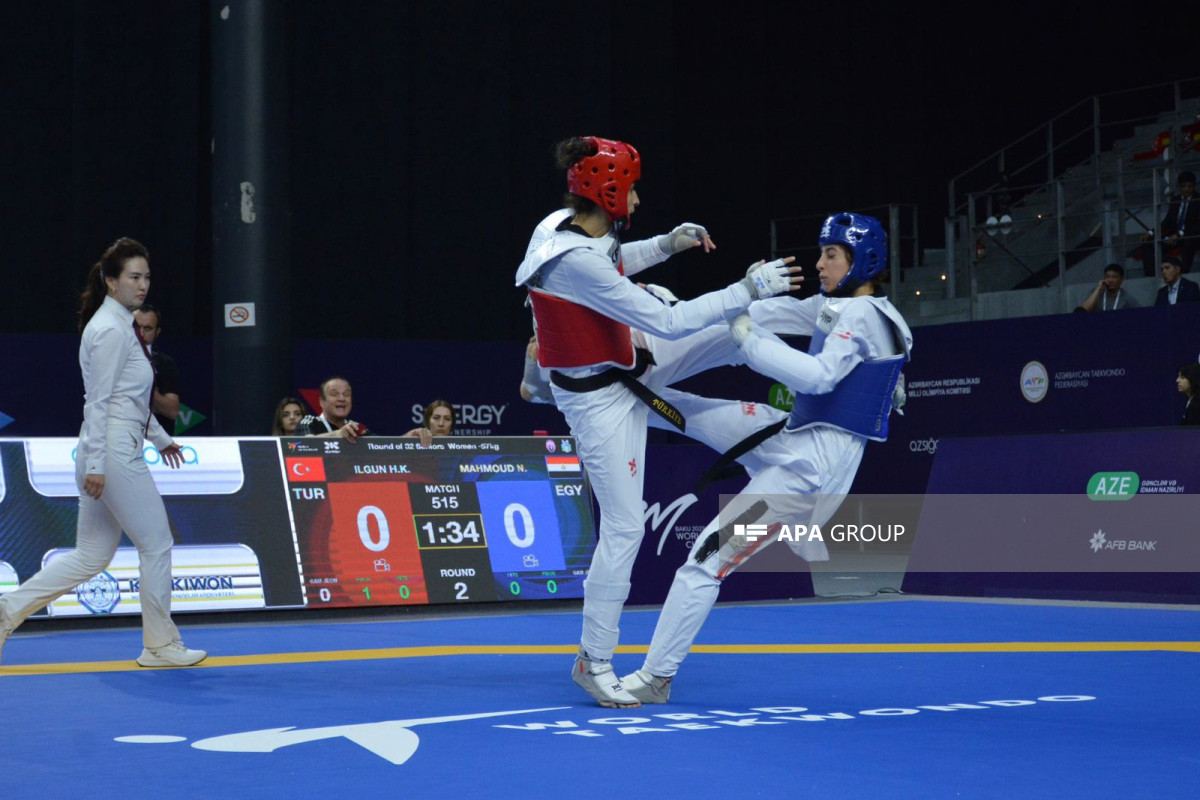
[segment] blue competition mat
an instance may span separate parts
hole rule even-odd
[[[331,797],[409,796],[421,791],[462,798],[620,797],[991,798],[1180,798],[1200,796],[1200,695],[1194,689],[1200,662],[1200,611],[1189,610],[899,600],[856,603],[718,607],[675,682],[671,704],[620,711],[595,707],[569,679],[579,616],[554,613],[376,622],[191,627],[186,641],[214,653],[205,667],[148,671],[132,666],[141,644],[137,629],[18,635],[6,644],[0,675],[0,798],[129,797],[156,791],[204,797]],[[624,616],[619,673],[638,667],[657,614],[632,610]]]

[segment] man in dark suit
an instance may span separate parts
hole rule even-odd
[[[1167,257],[1163,259],[1161,269],[1164,285],[1158,292],[1155,305],[1160,306],[1174,305],[1184,302],[1200,302],[1200,286],[1195,283],[1181,277],[1181,269],[1180,260],[1174,257]]]
[[[1177,246],[1182,249],[1180,261],[1183,273],[1189,271],[1194,259],[1197,243],[1200,239],[1200,197],[1195,197],[1196,175],[1189,171],[1179,173],[1178,181],[1179,193],[1172,201],[1160,225],[1160,232],[1164,253]],[[1144,269],[1147,276],[1153,276],[1154,248],[1151,234],[1147,234],[1143,239],[1142,254]]]
[[[161,334],[162,313],[157,309],[147,303],[134,311],[134,317],[145,344],[150,352],[155,371],[151,408],[160,425],[169,433],[174,431],[181,405],[179,370],[174,359],[159,349],[157,342]]]

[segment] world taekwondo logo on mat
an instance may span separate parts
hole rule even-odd
[[[615,735],[627,736],[648,733],[673,733],[697,731],[728,731],[732,729],[790,725],[796,723],[820,723],[853,720],[867,721],[888,717],[905,717],[930,712],[952,712],[1023,707],[1046,703],[1094,701],[1094,696],[1080,695],[1048,695],[1030,699],[1000,699],[856,710],[847,709],[814,711],[807,707],[786,705],[750,708],[741,710],[718,709],[701,712],[646,713],[623,716],[595,716],[596,709],[586,710],[587,719],[546,718],[532,722],[493,724],[498,729],[590,738],[597,738]]]
[[[302,729],[291,726],[228,734],[192,741],[191,747],[202,751],[233,753],[271,753],[288,746],[325,740],[345,739],[396,765],[403,765],[414,755],[420,744],[420,738],[410,729],[418,726],[526,714],[564,711],[570,707],[541,708],[412,719],[406,719]],[[133,744],[169,744],[187,741],[187,737],[171,735],[129,735],[116,737],[114,741]]]
[[[1030,361],[1023,368],[1020,375],[1020,389],[1026,400],[1032,403],[1037,403],[1044,399],[1048,391],[1049,386],[1047,369],[1040,361]]]
[[[292,745],[329,740],[346,739],[396,766],[411,760],[421,741],[411,729],[423,725],[532,714],[567,713],[519,724],[495,724],[491,727],[506,731],[535,732],[591,738],[608,736],[698,731],[724,731],[801,723],[911,716],[929,712],[949,712],[1026,707],[1040,704],[1094,701],[1097,697],[1083,694],[1064,694],[1025,699],[998,699],[911,706],[813,712],[806,707],[788,705],[732,710],[660,713],[631,716],[595,716],[601,709],[567,706],[385,721],[312,728],[280,727],[214,736],[191,742],[192,749],[222,753],[271,753]],[[134,744],[173,744],[189,741],[184,735],[127,735],[114,737],[115,742]],[[454,759],[445,760],[453,768]]]

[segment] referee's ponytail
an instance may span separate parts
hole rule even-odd
[[[149,261],[148,251],[142,244],[130,238],[122,237],[117,240],[105,251],[100,260],[93,265],[89,271],[85,287],[80,297],[79,320],[78,326],[81,333],[102,303],[108,292],[105,278],[118,279],[123,271],[126,261],[139,256]]]

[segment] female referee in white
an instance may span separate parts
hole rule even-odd
[[[154,373],[148,350],[141,340],[131,311],[144,302],[151,281],[146,247],[129,238],[118,239],[91,269],[80,303],[79,324],[82,331],[80,361],[85,391],[84,418],[76,454],[76,482],[80,490],[76,549],[53,561],[11,593],[0,599],[0,649],[10,633],[30,615],[107,568],[125,531],[138,549],[144,648],[136,663],[146,667],[192,666],[206,658],[207,652],[186,648],[170,616],[172,538],[163,502],[143,457],[144,439],[150,440],[171,468],[183,465],[182,452],[149,411]]]

